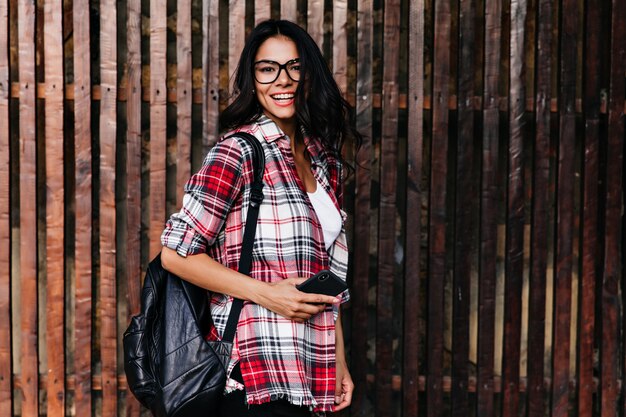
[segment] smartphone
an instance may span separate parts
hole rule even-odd
[[[347,289],[347,284],[336,275],[328,270],[322,270],[302,283],[296,286],[298,290],[309,293],[322,294],[332,296],[336,296],[338,295]]]

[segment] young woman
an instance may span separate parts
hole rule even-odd
[[[323,269],[329,269],[345,281],[348,258],[344,224],[345,214],[341,211],[342,187],[342,146],[349,141],[358,148],[362,138],[351,126],[349,105],[343,99],[317,45],[302,28],[291,22],[269,20],[258,25],[249,36],[242,52],[235,79],[235,99],[221,115],[220,122],[225,137],[208,153],[201,170],[188,181],[181,211],[171,216],[162,235],[162,261],[163,267],[183,278],[212,292],[211,309],[215,324],[212,337],[221,337],[233,297],[244,300],[231,359],[222,415],[235,416],[306,416],[344,409],[350,404],[354,387],[346,362],[339,304],[348,300],[348,291],[336,297],[301,292],[294,286]],[[259,140],[265,153],[264,200],[260,207],[250,277],[236,273],[253,175],[250,146],[236,135],[239,130],[251,133]]]

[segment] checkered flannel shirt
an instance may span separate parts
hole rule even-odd
[[[297,405],[308,405],[316,412],[332,411],[334,404],[335,376],[335,323],[338,309],[331,306],[304,323],[294,322],[251,302],[245,302],[240,317],[229,372],[239,360],[248,404],[258,404],[281,398]],[[272,120],[263,115],[255,123],[237,130],[252,133],[262,144],[266,161],[263,192],[265,196],[259,212],[250,276],[268,283],[294,277],[308,277],[323,269],[329,269],[345,280],[347,269],[348,253],[344,228],[330,249],[326,250],[322,228],[297,173],[288,138]],[[185,256],[206,252],[214,259],[235,270],[238,266],[253,174],[251,147],[242,139],[235,136],[222,140],[210,150],[200,170],[187,182],[181,211],[171,216],[161,237],[162,244]],[[330,196],[345,221],[345,214],[341,209],[341,165],[337,158],[323,148],[319,141],[304,134],[314,176]],[[211,294],[211,309],[217,335],[223,334],[233,298],[220,294]],[[343,303],[349,299],[347,290],[341,295]]]

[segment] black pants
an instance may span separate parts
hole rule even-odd
[[[285,400],[278,400],[258,405],[252,405],[248,406],[245,401],[245,391],[238,390],[226,395],[225,396],[220,406],[219,417],[311,417],[311,413],[307,406],[297,406],[292,404]],[[237,364],[230,376],[239,382],[243,380],[239,366]]]

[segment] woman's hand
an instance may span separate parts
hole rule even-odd
[[[325,310],[327,304],[337,303],[339,299],[335,297],[319,294],[310,294],[298,290],[295,286],[307,280],[303,278],[289,278],[273,283],[269,283],[265,289],[257,294],[252,301],[288,319],[298,322],[304,322],[308,320],[313,316]]]
[[[345,360],[338,360],[336,364],[336,377],[335,400],[335,412],[339,411],[347,407],[351,404],[352,396],[354,389],[354,385]]]

